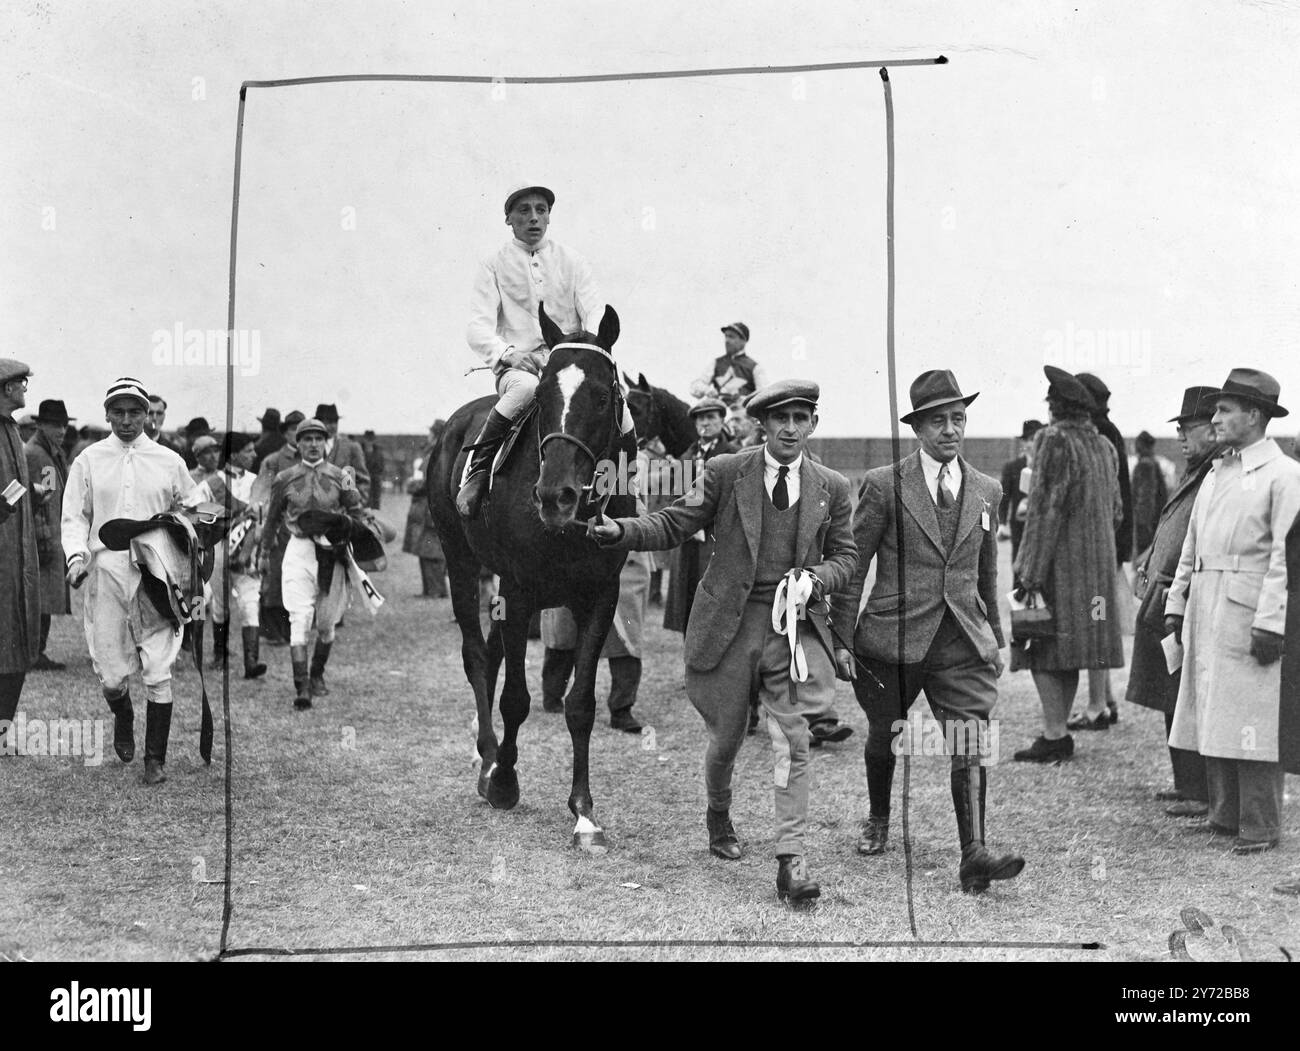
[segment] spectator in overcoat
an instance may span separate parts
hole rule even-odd
[[[1170,675],[1162,645],[1165,601],[1180,558],[1195,497],[1210,470],[1213,458],[1221,452],[1211,420],[1216,387],[1196,386],[1185,390],[1179,415],[1174,417],[1186,466],[1185,476],[1160,512],[1152,542],[1135,560],[1135,592],[1140,604],[1136,617],[1132,660],[1126,700],[1164,713],[1167,741],[1171,730],[1180,682],[1180,672]],[[1173,803],[1166,812],[1173,816],[1194,816],[1206,814],[1208,797],[1204,761],[1197,752],[1169,747],[1174,783],[1173,791],[1157,792],[1157,798]],[[1140,473],[1134,472],[1134,491],[1140,492]]]
[[[64,402],[57,400],[41,401],[36,417],[38,429],[25,446],[28,471],[35,492],[39,490],[39,501],[34,505],[38,560],[40,567],[40,651],[33,670],[63,670],[65,664],[49,659],[46,650],[53,616],[65,616],[71,612],[61,534],[61,510],[68,473],[68,465],[61,446],[69,419]]]
[[[1154,454],[1155,438],[1143,430],[1135,440],[1136,461],[1131,476],[1134,527],[1133,550],[1136,556],[1140,556],[1151,544],[1159,517],[1169,495],[1162,469]]]
[[[1050,423],[1036,435],[1026,529],[1013,571],[1019,586],[1042,595],[1054,615],[1055,635],[1012,646],[1012,670],[1031,668],[1043,709],[1044,733],[1013,757],[1019,761],[1054,762],[1073,756],[1074,744],[1065,724],[1077,689],[1080,670],[1123,666],[1123,650],[1116,604],[1115,526],[1122,514],[1114,447],[1099,434],[1090,417],[1096,405],[1081,381],[1055,366],[1046,366]],[[1106,715],[1105,697],[1092,695],[1088,715],[1095,720]]]

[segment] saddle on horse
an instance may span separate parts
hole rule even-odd
[[[484,497],[491,487],[491,480],[508,460],[519,435],[537,412],[537,405],[534,401],[514,420],[503,416],[492,408],[475,442],[463,446],[462,450],[470,453],[465,480],[456,498],[457,511],[463,518],[472,519],[478,515]]]

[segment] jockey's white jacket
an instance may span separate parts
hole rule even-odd
[[[529,352],[543,344],[537,305],[544,302],[547,314],[564,333],[598,327],[605,305],[597,290],[588,263],[574,251],[546,238],[532,249],[514,238],[479,264],[472,293],[471,316],[466,335],[470,348],[495,371],[500,358],[511,347]]]

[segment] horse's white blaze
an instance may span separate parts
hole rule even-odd
[[[561,429],[567,432],[567,422],[571,399],[581,386],[585,379],[585,374],[581,367],[575,364],[571,364],[560,371],[557,378],[563,401],[560,422]]]
[[[597,833],[601,831],[600,827],[593,823],[590,819],[583,815],[579,815],[574,830],[575,834],[590,834]]]

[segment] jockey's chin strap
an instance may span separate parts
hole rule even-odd
[[[808,677],[808,665],[802,643],[798,637],[798,622],[807,618],[807,605],[814,592],[814,579],[811,573],[799,568],[792,568],[777,585],[772,611],[772,625],[774,632],[787,635],[790,651],[790,678],[796,682],[805,682]]]
[[[613,494],[612,486],[597,500],[591,500],[597,486],[598,468],[602,458],[597,456],[586,443],[576,436],[561,430],[552,432],[540,438],[538,446],[539,462],[544,459],[544,451],[547,444],[557,440],[564,441],[575,446],[589,458],[593,466],[593,474],[591,482],[581,488],[583,498],[601,518]],[[578,349],[598,352],[610,362],[613,374],[611,385],[611,435],[621,435],[624,399],[617,368],[609,351],[599,345],[582,342],[562,342],[550,348],[551,352],[563,349]]]

